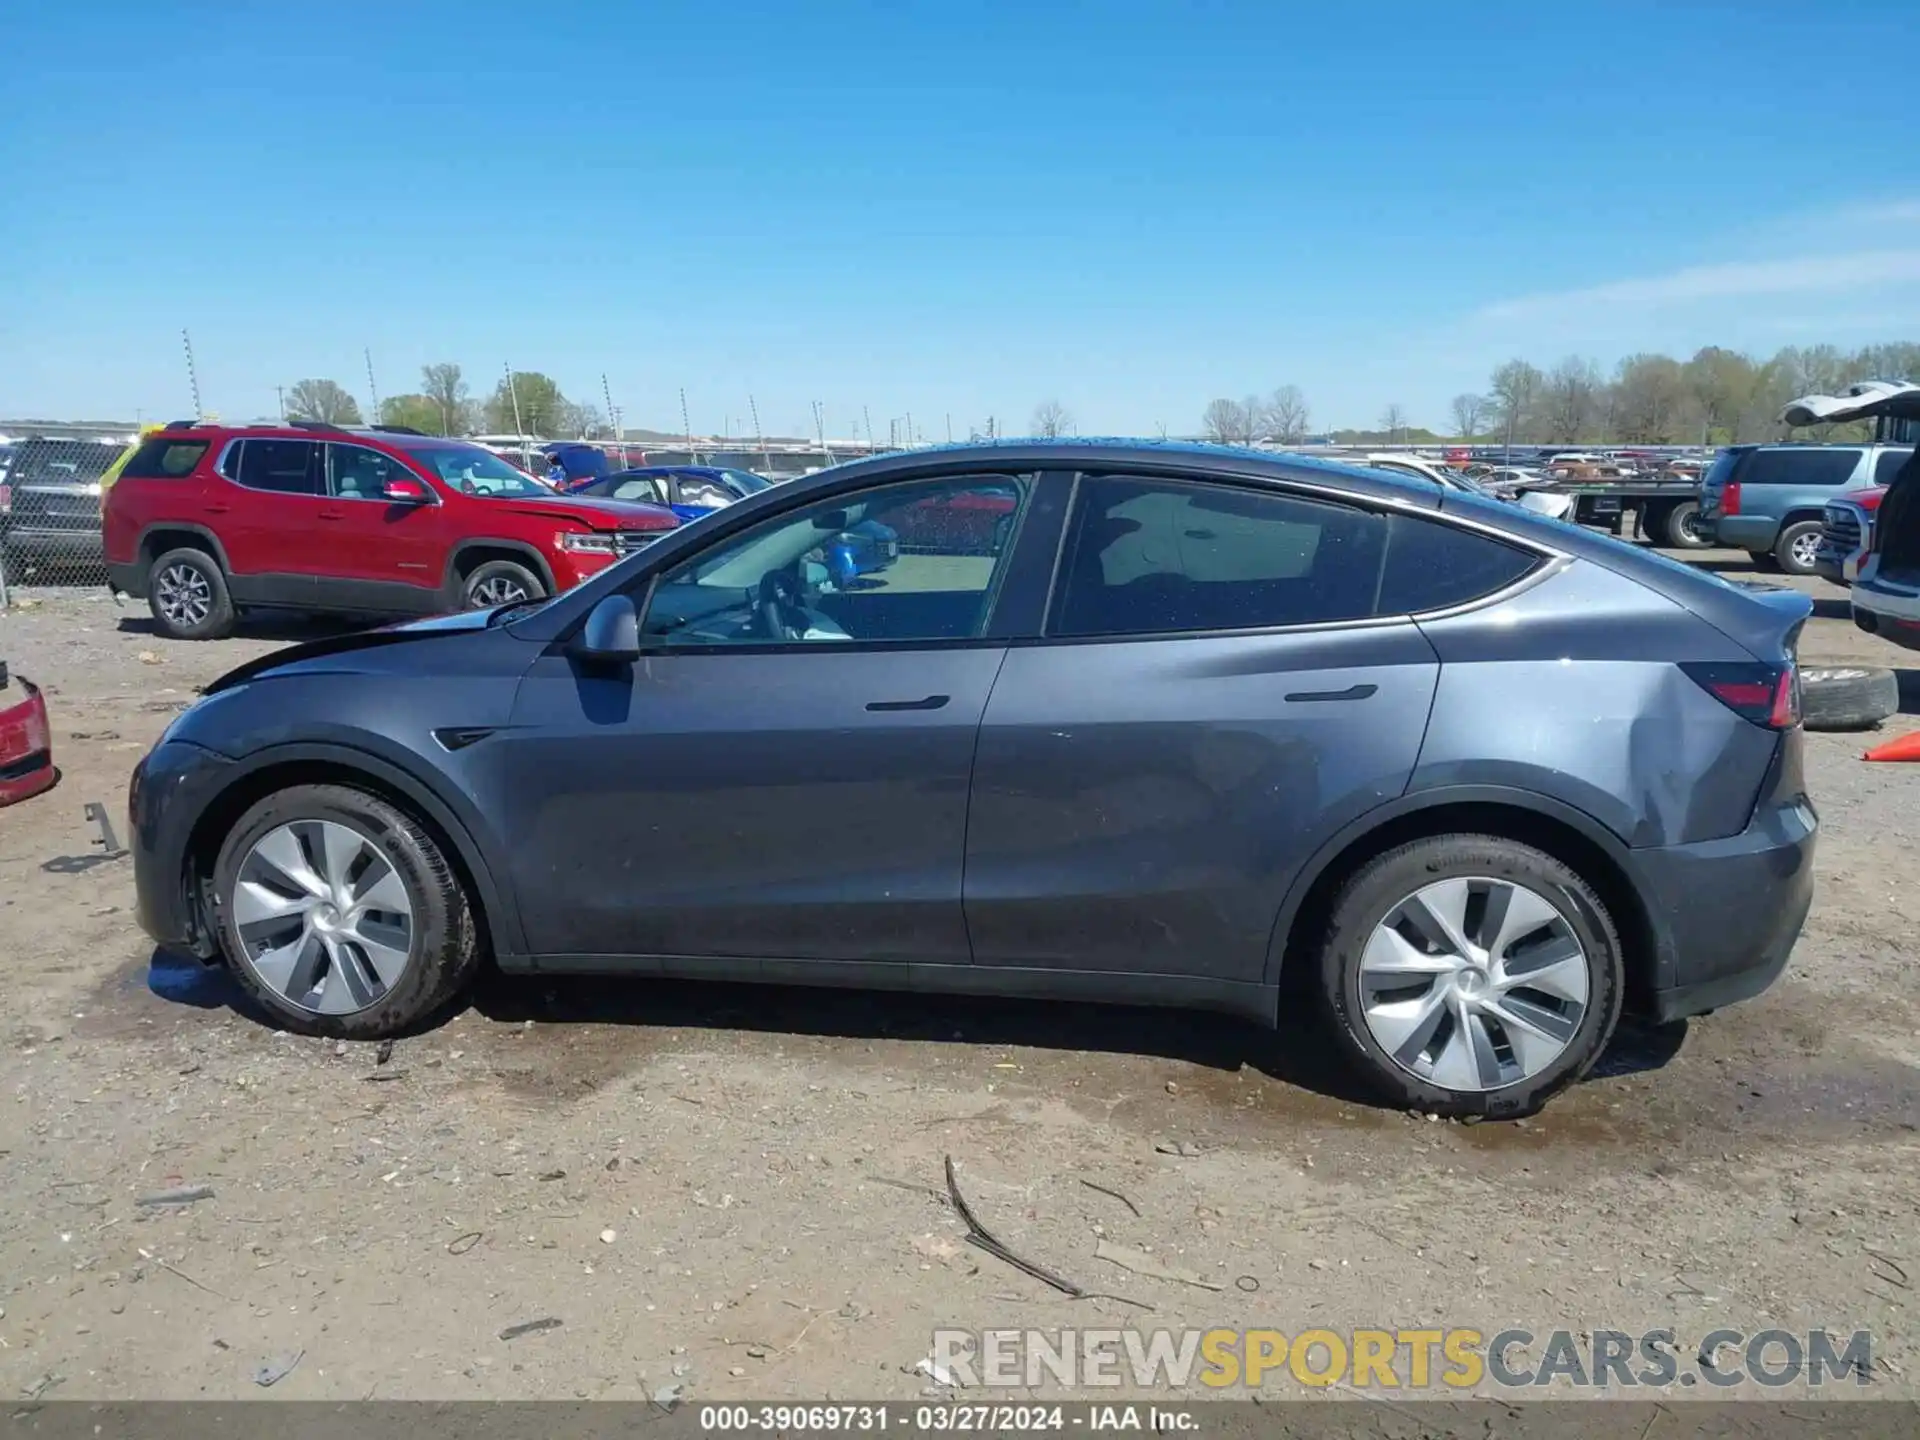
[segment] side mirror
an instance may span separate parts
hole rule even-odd
[[[640,654],[639,616],[632,599],[625,595],[617,594],[604,597],[588,615],[583,629],[573,647],[573,653],[580,659],[609,664],[633,662]]]
[[[403,479],[394,479],[386,482],[383,488],[383,498],[390,503],[399,505],[418,506],[430,503],[430,497],[424,485],[415,480]]]

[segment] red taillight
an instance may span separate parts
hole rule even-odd
[[[1684,663],[1680,667],[1689,677],[1734,712],[1757,725],[1779,730],[1790,729],[1801,722],[1801,696],[1796,666],[1791,665],[1746,664]]]
[[[1729,481],[1722,487],[1720,505],[1721,513],[1728,515],[1736,515],[1740,513],[1741,495],[1741,484],[1737,481]]]

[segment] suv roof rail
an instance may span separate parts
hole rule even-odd
[[[333,433],[349,433],[345,427],[329,422],[319,420],[300,418],[292,418],[286,422],[289,428],[295,428]]]
[[[172,431],[197,428],[201,423],[197,420],[191,420],[182,419],[167,422],[163,428],[168,431]]]
[[[380,424],[370,427],[377,432],[419,436],[424,437],[426,433],[414,427],[392,424]]]

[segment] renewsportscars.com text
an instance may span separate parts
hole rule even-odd
[[[1689,1344],[1670,1329],[1538,1332],[1515,1327],[1492,1332],[1452,1326],[1448,1328],[1308,1329],[1292,1335],[1276,1330],[1001,1329],[933,1331],[932,1369],[946,1384],[1027,1389],[1051,1384],[1071,1389],[1131,1386],[1140,1390],[1183,1390],[1195,1385],[1221,1391],[1281,1386],[1418,1391],[1468,1391],[1489,1383],[1505,1389],[1556,1387],[1613,1391],[1693,1387],[1867,1385],[1872,1367],[1871,1333],[1713,1330]]]

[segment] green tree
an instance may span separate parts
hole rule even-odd
[[[1505,442],[1511,443],[1526,440],[1534,422],[1538,398],[1545,379],[1537,368],[1524,360],[1513,359],[1500,366],[1491,377],[1489,389]]]
[[[429,435],[442,434],[442,409],[432,398],[423,394],[408,394],[383,398],[380,408],[380,423],[416,430]]]
[[[455,435],[468,433],[472,428],[475,417],[475,409],[460,365],[452,362],[441,362],[422,366],[422,392],[440,411],[433,433]]]
[[[519,433],[539,437],[552,437],[565,427],[567,401],[555,381],[541,372],[513,372],[510,383],[504,376],[486,403],[485,414],[487,428],[490,433]]]
[[[1710,346],[1699,350],[1684,366],[1689,396],[1698,410],[1704,436],[1710,442],[1730,443],[1735,440],[1742,416],[1746,413],[1756,383],[1756,366],[1747,356],[1723,348]]]
[[[1686,439],[1690,428],[1688,384],[1683,367],[1670,356],[1655,354],[1636,354],[1621,360],[1615,382],[1617,393],[1616,417],[1622,437],[1631,442],[1653,444],[1674,444]]]
[[[303,379],[291,386],[286,393],[287,418],[317,421],[337,425],[362,424],[362,413],[355,399],[349,391],[332,379]]]

